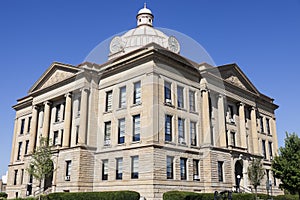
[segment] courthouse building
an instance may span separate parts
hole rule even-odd
[[[237,190],[241,192],[251,192],[251,186],[247,177],[247,168],[253,158],[262,158],[266,176],[258,191],[266,193],[266,181],[271,180],[273,187],[273,193],[279,193],[278,181],[274,178],[270,169],[272,159],[278,148],[275,111],[278,107],[271,98],[259,92],[236,63],[219,66],[212,66],[206,63],[199,64],[180,55],[181,42],[175,36],[169,36],[152,26],[154,17],[150,10],[144,6],[137,14],[137,27],[111,40],[108,61],[104,63],[83,63],[77,66],[54,62],[30,89],[26,96],[18,100],[14,108],[16,113],[7,188],[9,198],[33,195],[37,189],[37,181],[27,173],[26,168],[30,167],[31,155],[39,145],[39,137],[49,138],[49,143],[52,147],[53,174],[45,180],[42,186],[46,193],[55,192],[73,192],[127,190],[137,191],[148,200],[161,199],[164,192],[174,190],[209,192],[228,190]]]

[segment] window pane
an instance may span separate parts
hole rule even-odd
[[[180,168],[181,180],[186,180],[187,178],[187,174],[186,171],[187,173],[186,169],[187,171],[186,165],[187,159],[185,158],[180,158]]]
[[[104,111],[108,111],[112,110],[112,91],[108,91],[106,94],[106,110]]]
[[[197,145],[197,141],[196,128],[196,122],[190,122],[190,130],[191,144],[192,146],[196,146]]]
[[[119,105],[120,108],[122,108],[126,107],[126,87],[124,86],[125,87],[121,87],[120,90]]]
[[[123,119],[119,119],[118,130],[118,143],[121,144],[125,142],[125,118],[121,118]]]
[[[266,158],[266,147],[265,140],[262,140],[262,151],[264,158],[265,160]]]
[[[141,84],[140,82],[136,82],[134,85],[134,104],[138,104],[141,103]]]
[[[223,182],[223,162],[222,161],[218,161],[218,176],[219,182]]]
[[[25,119],[22,119],[21,121],[20,134],[23,134],[24,133]]]
[[[109,121],[110,122],[105,122],[105,126],[104,139],[105,143],[103,144],[107,145],[110,145],[110,141],[111,129],[111,122]]]
[[[140,141],[140,127],[141,129],[140,124],[140,115],[137,115],[133,116],[133,141]]]
[[[190,108],[189,106],[190,110],[191,111],[195,111],[195,92],[193,91],[189,91],[189,104]]]
[[[139,174],[138,175],[139,171],[139,158],[138,156],[134,156],[133,158],[132,156],[132,169],[131,178],[133,179],[137,179]]]
[[[171,83],[167,82],[163,83],[165,84],[164,89],[165,99],[165,103],[171,103]]]
[[[199,171],[199,160],[195,160],[194,158],[193,163],[193,180],[200,180]]]
[[[178,118],[178,139],[179,141],[177,142],[182,143],[186,142],[185,141],[184,125],[184,119],[180,118]]]
[[[164,116],[166,117],[165,120],[165,141],[172,141],[172,116],[168,115]]]
[[[117,158],[116,161],[116,166],[117,164],[116,169],[116,179],[120,179],[121,181],[122,177],[122,164],[123,166],[122,162],[123,164],[123,159],[121,158]]]
[[[185,107],[184,106],[184,98],[183,94],[184,96],[183,91],[183,87],[178,86],[177,89],[177,104],[178,102],[177,106],[181,108]]]
[[[167,179],[173,179],[173,157],[167,156]]]
[[[108,160],[103,160],[102,163],[102,180],[108,180]]]

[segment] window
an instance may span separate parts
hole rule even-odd
[[[270,129],[270,119],[268,118],[266,118],[266,123],[267,133],[270,134],[271,134]]]
[[[22,159],[21,158],[22,144],[22,142],[19,142],[18,150],[17,159],[18,160]]]
[[[232,105],[228,105],[228,112],[229,120],[232,122],[234,122],[234,115],[233,106]]]
[[[21,121],[20,134],[23,134],[24,133],[25,119],[22,119]]]
[[[60,138],[61,140],[59,145],[62,145],[63,143],[63,139],[64,133],[63,135],[64,130],[62,129],[60,134]]]
[[[277,186],[277,182],[274,174],[273,175],[273,185],[276,186]]]
[[[118,124],[118,144],[123,144],[125,141],[125,118],[121,118],[123,119],[119,119]]]
[[[271,161],[273,158],[273,154],[272,147],[272,143],[270,140],[268,143],[269,147],[268,145],[269,149],[269,154]]]
[[[165,118],[165,141],[172,141],[172,116],[170,115],[166,115]]]
[[[71,171],[72,164],[71,160],[67,160],[66,163],[66,175],[65,179],[66,181],[70,181]]]
[[[32,117],[29,117],[28,120],[27,133],[29,133],[30,132],[31,124]]]
[[[140,133],[141,129],[140,125],[141,127],[140,122],[140,115],[134,115],[133,118],[133,141],[140,141]]]
[[[235,133],[236,132],[231,131],[230,134],[230,138],[231,146],[235,147],[236,146]]]
[[[221,161],[218,161],[218,178],[219,182],[223,182],[223,163],[225,162]]]
[[[123,158],[117,158],[116,161],[116,179],[118,180],[122,180],[122,172]]]
[[[107,122],[105,122],[104,138],[104,145],[110,145],[111,128],[111,121]]]
[[[141,102],[141,83],[140,81],[135,83],[134,84],[134,96],[133,103],[136,104],[140,104]]]
[[[25,145],[25,150],[24,154],[27,155],[28,151],[29,144],[29,140],[26,140]]]
[[[199,181],[200,180],[199,167],[199,160],[195,160],[194,158],[193,163],[193,180],[195,180]]]
[[[196,109],[195,102],[195,92],[193,91],[189,91],[189,107],[190,111],[195,111],[196,110],[195,107]]]
[[[105,111],[107,112],[112,110],[112,91],[108,91],[107,93],[106,91],[106,104]]]
[[[29,176],[29,184],[32,184],[33,182],[33,175],[31,173]],[[33,170],[34,166],[32,165],[30,165],[31,170]]]
[[[180,172],[181,180],[186,180],[187,178],[187,159],[185,158],[180,158]]]
[[[108,180],[108,160],[102,160],[102,180]]]
[[[184,98],[183,87],[178,86],[177,89],[177,106],[180,108],[184,108]]]
[[[125,108],[126,106],[126,86],[122,87],[120,89],[120,93],[119,96],[120,94],[119,99],[119,108]]]
[[[53,140],[53,144],[54,146],[58,145],[58,144],[59,140],[58,142],[59,138],[59,132],[58,131],[54,131]]]
[[[79,140],[79,126],[76,126],[76,142],[75,140],[76,146],[78,144]]]
[[[81,105],[81,97],[79,96],[77,100],[78,107],[77,112],[77,117],[81,116],[80,115]]]
[[[131,157],[131,178],[134,179],[138,179],[139,175],[139,158],[138,156],[135,156]]]
[[[179,141],[177,142],[182,143],[186,142],[185,141],[184,125],[184,119],[180,118],[178,118],[178,139]]]
[[[61,105],[57,105],[56,108],[55,118],[55,122],[61,121],[60,120],[60,115]]]
[[[17,182],[18,170],[14,170],[14,185],[17,185]]]
[[[21,180],[20,184],[22,185],[23,184],[24,174],[24,169],[21,169]]]
[[[167,179],[173,179],[174,177],[174,173],[173,175],[174,171],[173,164],[174,157],[168,156],[167,157]]]
[[[264,131],[263,121],[263,117],[261,116],[259,117],[260,123],[260,132],[263,133]]]
[[[191,120],[190,125],[190,134],[191,144],[192,146],[196,146],[197,145],[197,141],[196,126],[196,122],[192,122]]]
[[[264,158],[265,160],[266,158],[266,146],[265,142],[267,141],[263,140],[262,141],[262,151]]]
[[[165,99],[165,103],[172,104],[171,97],[171,83],[167,82],[165,82],[164,85],[164,91]]]

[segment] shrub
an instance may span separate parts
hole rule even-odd
[[[298,200],[298,196],[296,195],[279,195],[272,198],[275,200]]]
[[[0,198],[7,198],[8,195],[4,192],[0,192]]]
[[[80,200],[139,200],[140,196],[139,193],[131,191],[113,191],[111,192],[88,192],[68,193],[52,193],[43,198],[43,200],[75,200],[73,199]]]

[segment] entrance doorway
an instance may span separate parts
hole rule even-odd
[[[236,192],[240,192],[240,184],[241,180],[243,177],[243,161],[239,160],[237,162],[236,160],[235,167],[235,180],[236,188]]]
[[[50,167],[52,167],[52,171],[50,175],[45,178],[44,183],[44,190],[45,192],[48,188],[52,187],[53,176],[54,166],[52,162],[52,166]]]

